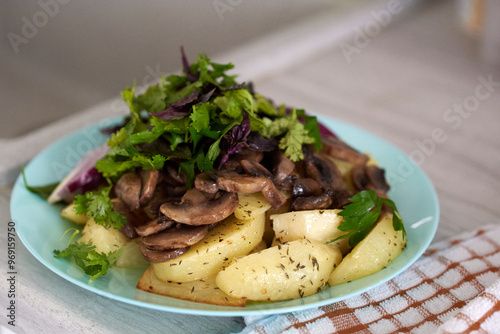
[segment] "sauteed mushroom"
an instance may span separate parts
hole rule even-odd
[[[139,200],[141,192],[142,184],[141,176],[134,172],[129,172],[122,175],[116,184],[114,190],[118,198],[120,198],[127,206],[130,211],[136,210],[140,205]]]
[[[184,248],[195,244],[205,237],[207,234],[209,229],[209,225],[192,226],[183,224],[178,224],[158,233],[143,237],[142,242],[149,250],[164,250],[180,248]]]
[[[226,218],[234,212],[238,204],[238,197],[236,193],[226,192],[219,192],[214,196],[210,194],[203,192],[196,188],[192,188],[185,193],[180,202],[168,202],[161,205],[160,210],[164,215],[178,222],[190,225],[206,225],[218,222]]]

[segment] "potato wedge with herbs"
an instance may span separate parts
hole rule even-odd
[[[342,217],[337,214],[342,210],[335,209],[333,210],[313,210],[289,212],[270,216],[275,234],[276,241],[283,243],[284,242],[296,240],[303,238],[319,241],[324,243],[334,239],[346,233],[337,228],[342,222]],[[337,246],[341,250],[342,254],[346,254],[350,249],[347,238],[330,244]]]
[[[266,212],[266,224],[263,238],[268,246],[272,245],[274,240],[275,240],[275,232],[274,232],[272,219],[270,217],[274,215],[290,212],[291,208],[291,201],[289,198],[286,203],[279,208],[277,209],[271,208],[267,211]]]
[[[179,283],[175,282],[164,282],[155,277],[152,269],[148,268],[140,279],[137,285],[137,288],[144,291],[156,294],[195,302],[225,306],[230,306],[243,307],[247,300],[239,298],[231,297],[218,288],[215,283],[215,276],[214,276],[201,280],[190,282]]]
[[[376,273],[385,267],[399,255],[404,250],[406,243],[406,238],[403,238],[403,231],[395,231],[393,227],[392,218],[392,213],[385,213],[380,217],[378,222],[363,240],[357,244],[335,269],[328,281],[331,286],[337,285],[348,282]]]
[[[242,220],[252,219],[263,214],[271,208],[271,204],[266,200],[262,193],[258,192],[259,193],[239,193],[238,195],[239,203],[237,207],[234,212],[234,216],[239,219]]]
[[[89,219],[84,228],[80,237],[79,242],[84,243],[88,243],[90,242],[94,245],[97,252],[102,252],[108,254],[109,252],[118,250],[125,246],[129,241],[123,234],[120,230],[112,228],[108,228],[102,225],[95,223],[94,219]]]
[[[259,252],[267,248],[267,243],[263,240],[255,246],[251,251],[249,254],[251,254]]]
[[[194,245],[185,253],[174,259],[164,262],[152,264],[153,271],[157,278],[164,281],[183,282],[187,282],[202,279],[216,274],[225,265],[235,257],[246,255],[261,242],[264,230],[265,218],[265,211],[259,215],[255,215],[253,219],[245,220],[241,220],[236,218],[232,215],[220,223],[213,229],[199,242]]]
[[[130,241],[123,247],[123,252],[120,256],[115,263],[115,266],[121,268],[133,268],[146,267],[148,264],[141,252],[139,246],[139,238]]]
[[[233,297],[259,301],[272,301],[293,299],[315,294],[326,282],[335,266],[341,262],[342,256],[338,249],[317,241],[301,239],[266,249],[260,252],[240,258],[234,259],[230,265],[219,273],[216,278],[216,284],[223,291]]]
[[[75,208],[75,204],[71,203],[62,209],[60,213],[61,216],[75,223],[80,224],[85,224],[88,220],[87,216],[85,214],[79,215],[76,213]]]

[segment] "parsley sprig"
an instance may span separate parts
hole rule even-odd
[[[388,205],[393,211],[393,226],[395,231],[402,230],[404,239],[406,233],[403,221],[399,212],[394,202],[390,199],[379,197],[374,190],[363,190],[353,196],[349,199],[352,203],[347,206],[338,214],[343,217],[343,222],[339,225],[338,230],[349,232],[329,242],[333,242],[337,240],[349,238],[349,245],[352,247],[364,239],[366,235],[370,232],[373,226],[378,220],[383,204]]]
[[[75,237],[79,234],[79,230],[75,229],[71,229],[65,232],[74,231],[70,239],[68,247],[62,251],[58,250],[54,250],[54,257],[59,258],[72,257],[78,266],[83,269],[86,274],[91,276],[90,280],[94,280],[99,277],[106,274],[109,268],[113,265],[123,252],[123,248],[106,254],[97,252],[95,246],[90,243],[73,243]]]
[[[95,191],[89,191],[82,195],[76,195],[74,203],[76,213],[79,215],[85,214],[89,218],[93,218],[96,223],[110,228],[112,227],[118,229],[124,226],[126,222],[126,217],[114,210],[112,202],[109,196],[111,186]]]

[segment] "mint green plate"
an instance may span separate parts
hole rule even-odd
[[[189,314],[216,316],[240,316],[273,314],[301,310],[328,304],[359,294],[385,282],[402,272],[420,257],[432,240],[437,229],[439,218],[439,206],[436,192],[430,180],[421,169],[417,166],[401,151],[385,141],[351,125],[326,117],[317,117],[326,125],[352,146],[363,152],[369,152],[386,170],[386,175],[392,187],[388,194],[396,203],[403,217],[408,235],[407,248],[388,267],[373,275],[339,286],[326,288],[315,295],[299,299],[279,302],[257,303],[250,303],[244,308],[219,306],[190,302],[147,293],[136,289],[136,285],[143,271],[112,268],[107,275],[92,282],[76,265],[66,259],[57,259],[53,257],[53,250],[66,248],[68,239],[60,240],[65,231],[76,225],[58,216],[62,205],[51,205],[38,196],[26,191],[21,176],[16,180],[11,199],[11,214],[16,226],[18,236],[30,252],[46,267],[67,280],[84,289],[118,301],[152,309]],[[60,140],[43,151],[29,163],[25,170],[28,182],[34,186],[49,184],[62,179],[83,155],[106,140],[99,132],[100,126],[109,126],[110,121],[87,128]]]

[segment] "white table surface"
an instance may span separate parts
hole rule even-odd
[[[440,2],[421,6],[402,20],[384,29],[348,61],[339,46],[338,39],[325,37],[309,52],[304,52],[301,41],[290,41],[285,44],[297,48],[297,59],[287,52],[286,60],[269,75],[264,75],[262,71],[253,79],[256,90],[278,102],[282,102],[352,123],[387,140],[416,157],[423,152],[418,143],[428,142],[436,128],[442,129],[446,138],[435,145],[431,152],[424,153],[421,165],[435,185],[440,200],[441,216],[436,241],[482,225],[500,223],[500,130],[500,83],[492,86],[488,96],[481,99],[471,112],[451,122],[447,117],[449,108],[472,101],[483,78],[500,82],[500,73],[477,62],[477,43],[463,35],[457,28],[452,3]],[[241,317],[206,317],[169,313],[135,307],[99,296],[77,287],[48,270],[35,259],[18,240],[16,245],[18,270],[16,303],[17,311],[16,327],[7,328],[17,333],[133,333],[146,331],[150,333],[225,333],[236,332],[245,326]],[[0,236],[1,244],[5,246],[11,186],[0,188],[0,215],[4,228]],[[98,114],[109,115],[110,103],[95,107],[78,121],[71,120],[56,124],[47,133],[61,126],[76,129],[83,119],[89,122]],[[0,305],[3,310],[7,302],[6,263],[6,250],[1,251]],[[242,64],[245,79],[251,78],[251,67],[256,64],[246,61],[239,52],[234,52],[236,68]],[[274,42],[271,38],[248,47],[258,48]],[[353,45],[353,36],[344,35],[344,41]],[[301,38],[311,38],[311,34],[296,32]],[[7,326],[4,313],[0,325]],[[486,92],[483,87],[478,92]]]

